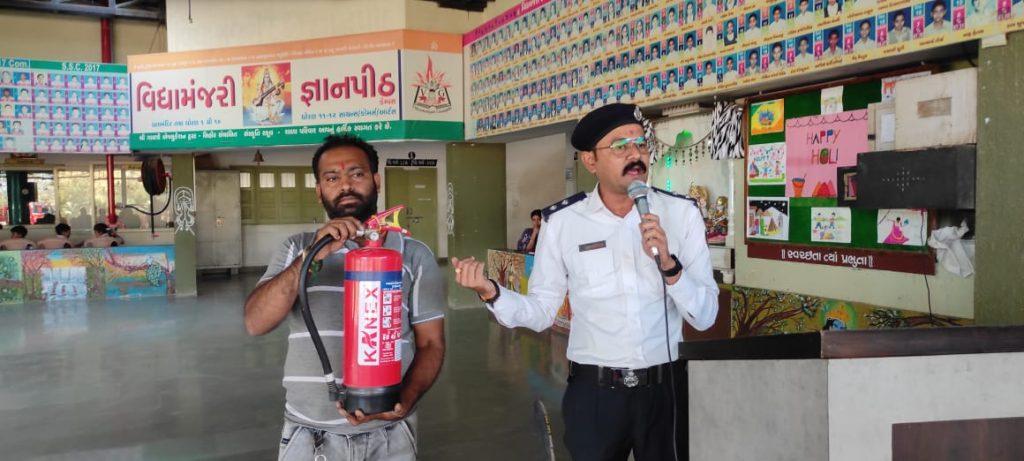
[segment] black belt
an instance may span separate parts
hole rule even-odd
[[[594,383],[602,387],[619,388],[626,388],[645,387],[669,381],[669,367],[680,362],[671,362],[640,369],[614,368],[569,362],[569,376],[587,382]]]

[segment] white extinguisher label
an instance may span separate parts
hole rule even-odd
[[[380,363],[381,327],[381,283],[377,281],[363,281],[358,283],[358,346],[357,363],[362,366],[375,366]]]

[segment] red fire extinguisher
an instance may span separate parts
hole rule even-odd
[[[344,330],[343,387],[337,386],[329,359],[309,309],[307,287],[311,264],[315,255],[334,239],[328,235],[315,243],[303,261],[299,290],[301,311],[324,371],[331,400],[344,400],[344,408],[349,412],[360,410],[365,414],[374,414],[393,410],[399,400],[402,366],[401,336],[402,332],[402,256],[400,252],[382,246],[388,231],[409,234],[397,224],[397,213],[404,207],[398,206],[376,215],[365,223],[365,246],[347,253],[345,259],[344,303],[343,308]],[[389,224],[386,220],[389,216],[393,218]]]

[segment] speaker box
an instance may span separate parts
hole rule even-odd
[[[944,210],[973,210],[975,206],[976,148],[974,144],[910,151],[889,151],[862,153],[858,155],[857,170],[857,190],[856,207],[872,209],[895,208],[914,208]]]

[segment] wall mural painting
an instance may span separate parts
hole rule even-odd
[[[106,297],[112,298],[160,296],[173,293],[173,259],[169,260],[166,253],[157,253],[141,248],[123,247],[116,253],[107,253],[106,258]]]
[[[487,276],[493,279],[507,289],[524,294],[528,294],[528,283],[533,267],[534,255],[518,252],[494,250],[489,250],[487,257]],[[558,309],[552,329],[557,332],[568,333],[572,316],[568,295]]]
[[[487,267],[489,272],[488,276],[498,282],[498,284],[508,289],[518,292],[525,293],[527,284],[528,274],[526,270],[526,255],[518,253],[494,251],[489,251],[488,256]]]
[[[57,250],[0,251],[0,304],[15,304],[30,301],[52,301],[167,296],[174,294],[174,246],[143,246],[137,247],[91,248]]]
[[[889,308],[854,302],[836,300],[801,294],[735,286],[731,288],[732,294],[731,315],[731,337],[754,336],[810,332],[824,330],[906,328],[961,326],[973,324],[973,320],[941,315],[930,315],[926,312],[921,312]]]
[[[4,251],[0,253],[0,304],[22,303],[24,299],[24,286],[22,281],[21,252],[13,251]]]

